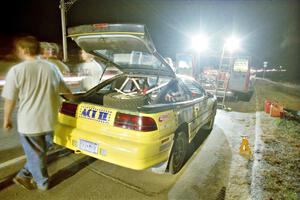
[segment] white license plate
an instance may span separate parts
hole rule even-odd
[[[79,142],[79,149],[81,149],[81,150],[96,154],[98,153],[98,144],[93,142],[88,141],[80,139]]]

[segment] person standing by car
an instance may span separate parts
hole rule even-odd
[[[97,62],[94,60],[94,56],[88,53],[83,50],[80,51],[80,56],[81,58],[84,62],[79,65],[79,74],[84,77],[81,83],[81,88],[86,91],[92,88],[98,84],[100,83],[100,79],[104,70],[102,66]]]
[[[20,140],[27,159],[26,163],[13,180],[16,183],[28,189],[33,189],[37,188],[41,190],[47,190],[49,186],[49,181],[46,164],[46,152],[51,142],[52,132],[57,121],[57,114],[60,101],[59,92],[70,93],[63,80],[62,75],[54,64],[42,59],[37,58],[39,47],[39,43],[34,36],[23,36],[15,40],[15,47],[17,56],[23,61],[10,69],[6,76],[6,81],[1,95],[5,99],[4,104],[4,116],[3,127],[6,131],[12,128],[12,122],[11,117],[16,104],[18,101],[18,114],[17,123],[20,136]]]
[[[59,47],[56,43],[40,42],[41,57],[48,60],[50,62],[56,65],[62,74],[68,74],[70,71],[69,67],[60,60],[58,58],[59,51]]]

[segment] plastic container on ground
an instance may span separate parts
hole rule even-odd
[[[264,109],[266,113],[270,113],[270,109],[271,105],[272,104],[270,100],[265,100],[265,102]]]
[[[270,107],[270,115],[273,117],[281,117],[283,112],[283,106],[277,103],[272,103]]]

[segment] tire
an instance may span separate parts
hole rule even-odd
[[[106,106],[119,109],[132,110],[136,110],[138,106],[139,107],[143,106],[143,105],[147,104],[147,97],[143,95],[136,95],[132,96],[126,95],[120,93],[114,92],[115,93],[110,93],[105,95],[103,101],[103,105]]]
[[[186,158],[188,144],[186,134],[182,131],[180,131],[175,137],[175,138],[169,161],[169,171],[171,174],[175,174],[178,173],[183,166]]]

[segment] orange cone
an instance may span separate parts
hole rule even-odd
[[[242,142],[240,147],[239,152],[242,156],[250,160],[252,158],[253,154],[250,148],[248,138],[247,136],[242,136]]]

